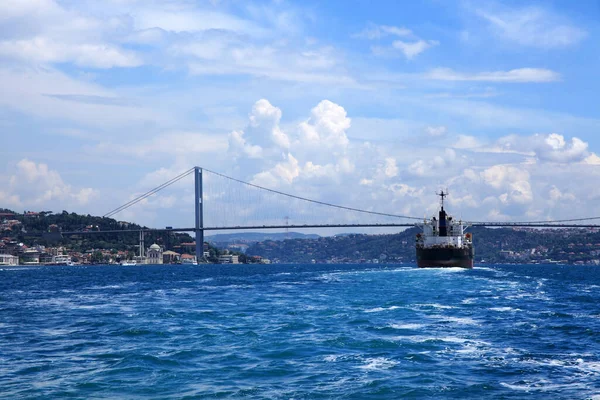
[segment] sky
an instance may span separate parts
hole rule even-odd
[[[600,112],[596,98],[600,88],[600,4],[597,0],[565,1],[346,1],[44,0],[4,0],[0,2],[0,207],[21,211],[53,210],[102,215],[195,165],[268,188],[350,207],[411,216],[431,215],[438,206],[436,191],[448,188],[447,210],[469,221],[531,221],[600,216]],[[114,217],[154,227],[193,225],[193,183],[188,178]]]

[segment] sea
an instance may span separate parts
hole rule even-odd
[[[478,265],[473,269],[419,269],[411,265],[352,264],[264,265],[13,267],[0,269],[0,399],[187,399],[222,398],[281,399],[530,399],[600,399],[600,267],[555,265]]]

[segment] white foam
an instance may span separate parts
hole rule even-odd
[[[391,306],[386,308],[382,307],[378,307],[370,309],[364,310],[365,313],[372,313],[377,312],[388,311],[398,309],[402,307],[396,306]]]
[[[475,320],[471,318],[467,317],[443,317],[442,320],[458,324],[465,325],[479,325],[479,323]]]
[[[123,288],[123,285],[118,285],[119,284],[115,285],[97,286],[93,286],[85,288],[83,289],[92,290],[98,290],[115,289],[119,289]]]
[[[393,368],[398,362],[382,357],[377,357],[375,358],[368,358],[363,361],[367,364],[358,367],[361,369],[366,370],[381,370]]]
[[[340,357],[340,355],[329,355],[324,357],[324,361],[329,362],[336,362]]]
[[[523,391],[528,392],[537,391],[535,392],[553,391],[567,387],[570,389],[579,388],[587,388],[585,384],[575,384],[571,383],[567,384],[552,384],[548,381],[544,379],[533,382],[528,382],[521,384],[511,384],[504,382],[499,383],[505,387],[509,388],[516,391]]]
[[[427,307],[439,309],[449,309],[456,308],[453,306],[443,305],[435,303],[428,303],[424,304],[416,304],[417,307]]]
[[[512,312],[520,311],[522,311],[521,310],[517,308],[517,309],[510,307],[493,307],[488,309],[492,311],[503,312],[507,312],[514,311]]]
[[[392,324],[388,326],[394,329],[419,329],[424,327],[426,326],[422,324],[409,323],[405,324]]]

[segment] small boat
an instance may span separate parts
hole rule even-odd
[[[125,260],[120,262],[120,265],[125,266],[136,266],[137,264],[136,260]]]

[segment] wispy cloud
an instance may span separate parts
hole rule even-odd
[[[567,47],[578,43],[587,36],[587,32],[569,22],[566,18],[548,10],[538,7],[509,8],[496,6],[489,8],[475,8],[473,11],[487,22],[490,30],[497,36],[505,40],[524,46],[544,48],[556,48]]]
[[[404,27],[391,26],[385,25],[377,25],[371,23],[364,29],[360,32],[352,35],[352,37],[356,38],[360,38],[372,40],[379,39],[388,36],[409,37],[414,35],[411,30]]]
[[[547,69],[535,68],[522,68],[505,71],[499,71],[472,73],[460,73],[448,68],[436,68],[423,75],[427,79],[446,81],[472,81],[495,82],[518,83],[525,83],[529,82],[533,83],[552,82],[560,80],[560,74]]]
[[[397,57],[401,54],[409,60],[428,49],[439,44],[439,42],[434,40],[426,40],[422,39],[416,35],[409,29],[403,27],[369,24],[364,30],[356,34],[351,37],[372,40],[378,40],[390,36],[398,38],[400,36],[403,40],[398,39],[393,40],[391,44],[379,45],[375,45],[371,47],[372,53],[377,56],[386,57]]]

